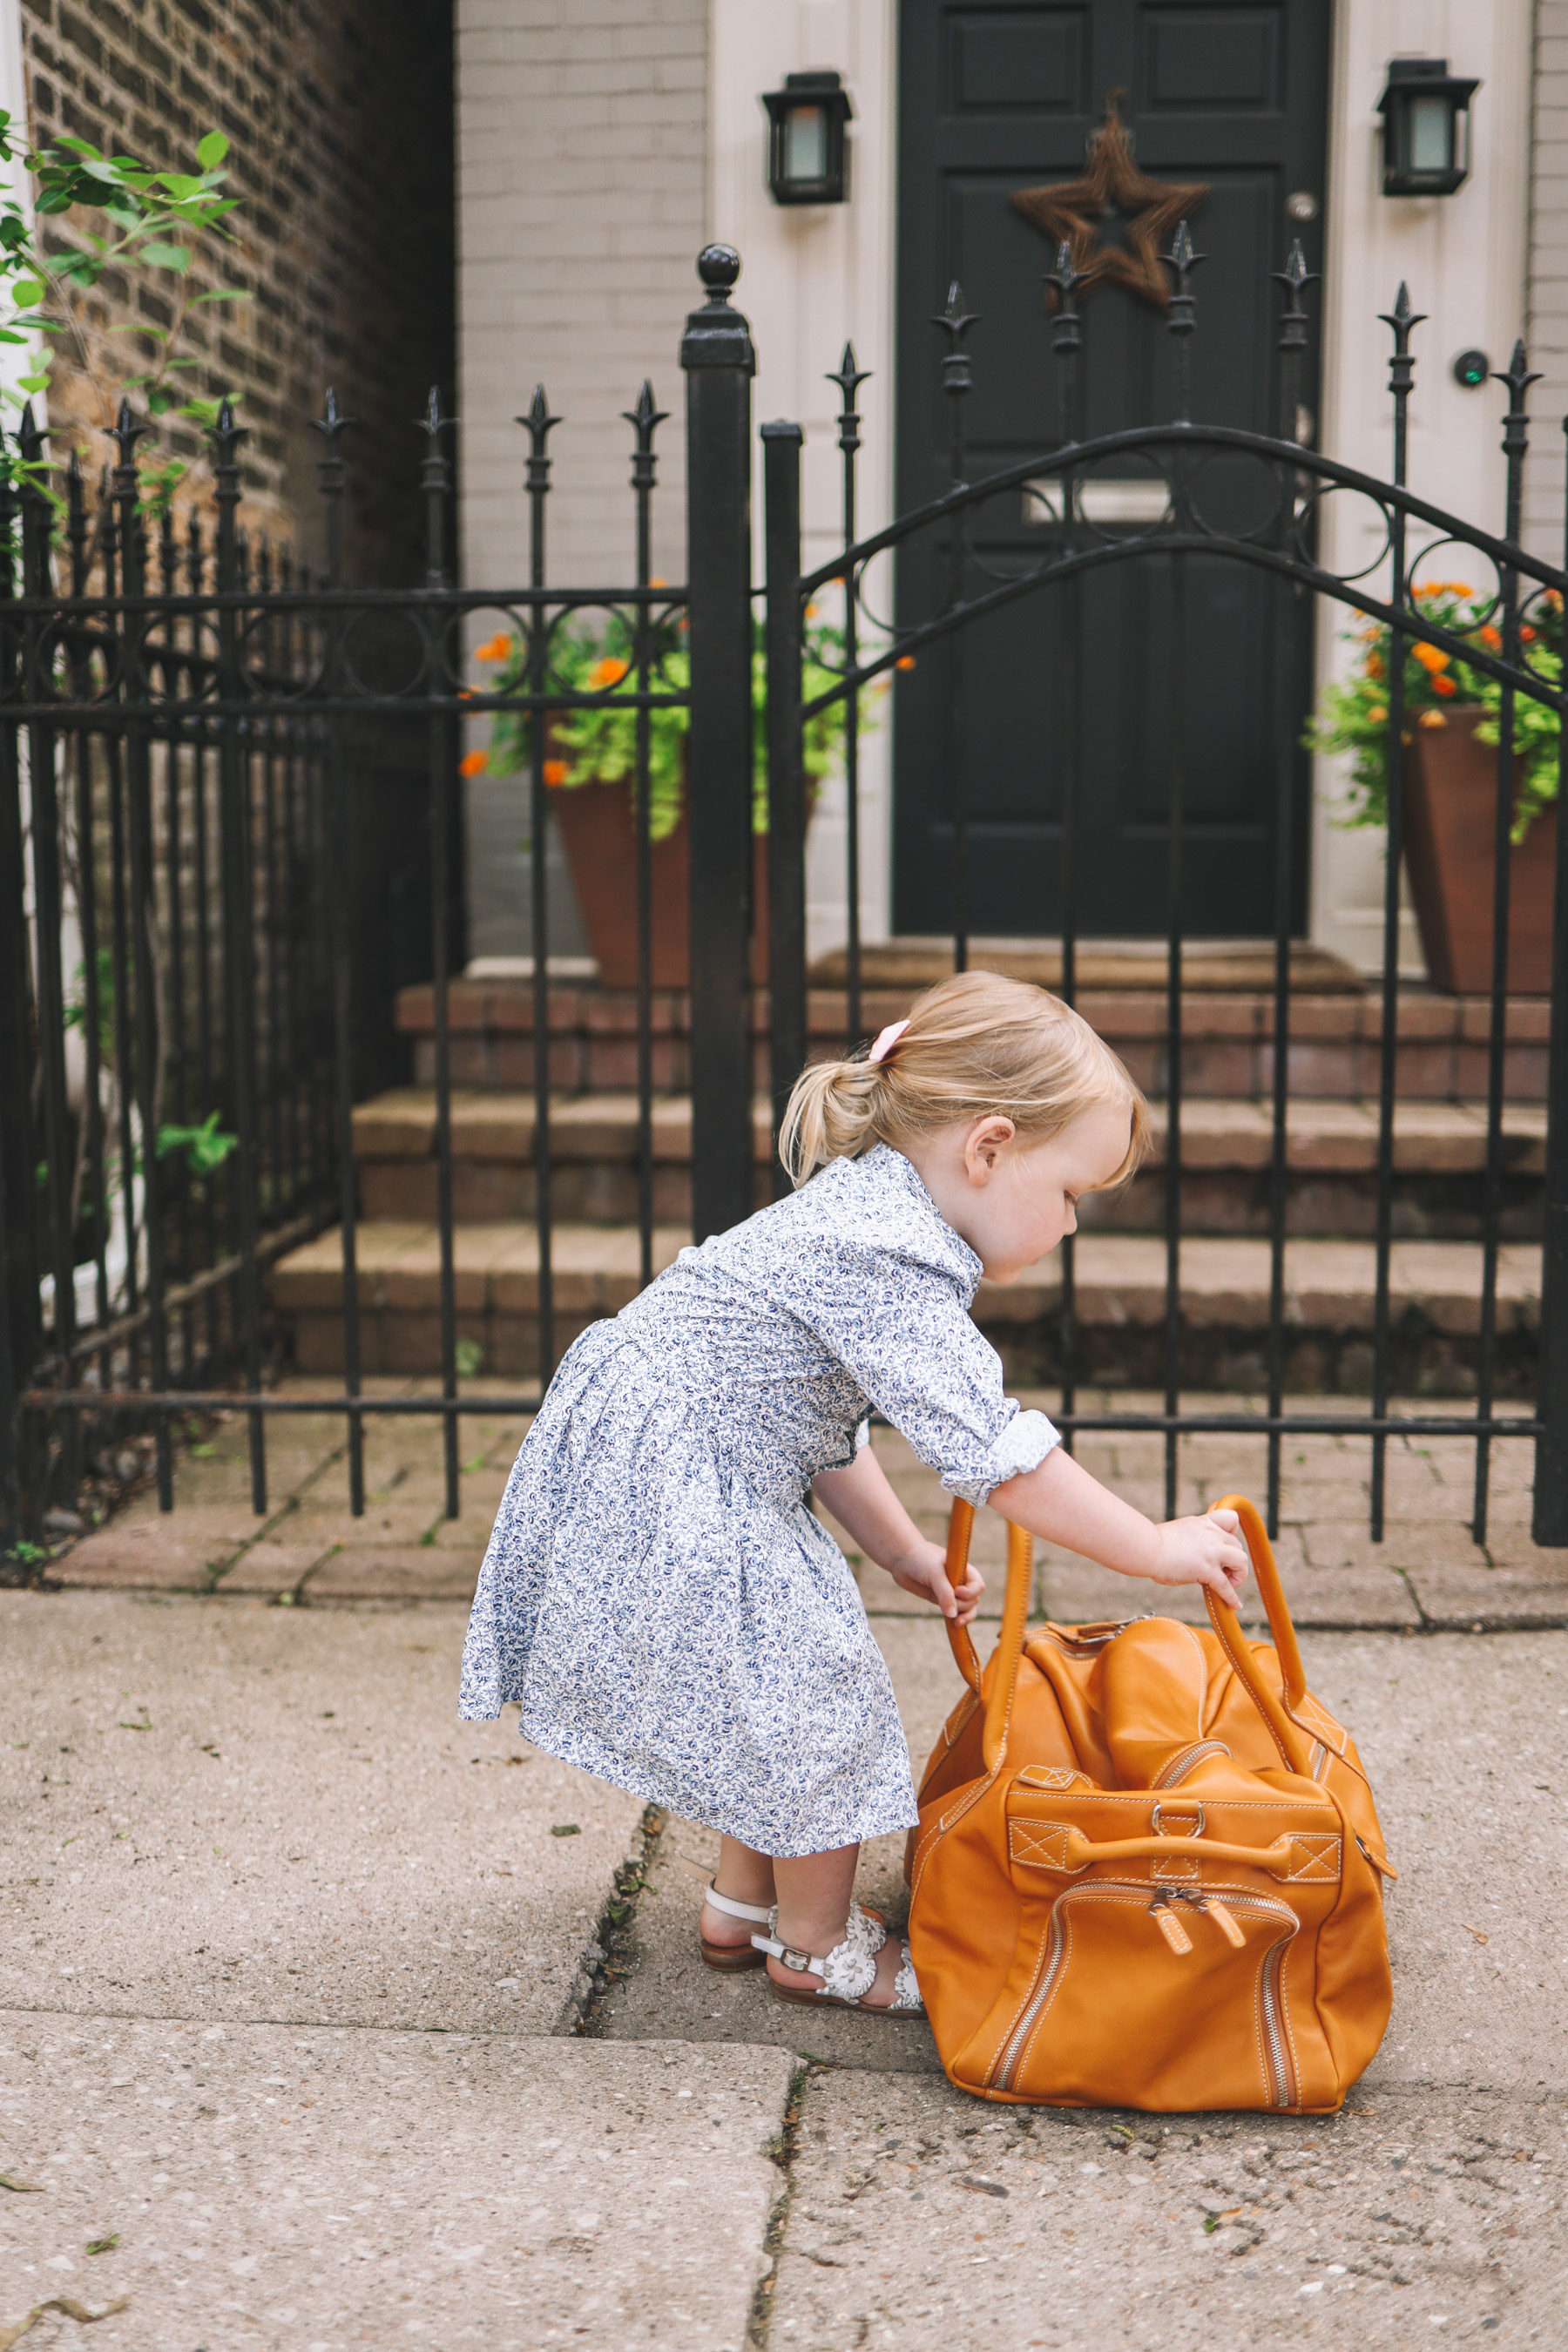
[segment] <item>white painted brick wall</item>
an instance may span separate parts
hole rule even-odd
[[[1561,425],[1568,411],[1568,0],[1536,0],[1529,273],[1529,356],[1543,380],[1531,389],[1531,447],[1527,467],[1525,539],[1534,552],[1558,564],[1563,561],[1565,437]]]
[[[542,380],[561,423],[551,437],[555,485],[549,504],[550,575],[566,584],[612,583],[629,576],[634,547],[629,478],[630,430],[622,420],[646,374],[670,422],[661,430],[655,569],[671,577],[682,571],[683,389],[676,355],[683,315],[701,299],[692,266],[706,226],[708,0],[458,0],[459,327],[465,575],[471,582],[524,577],[526,570],[525,436],[513,421]]]
[[[673,580],[684,575],[684,399],[677,352],[684,315],[702,299],[693,264],[707,230],[708,0],[458,0],[458,339],[463,574],[470,584],[514,584],[527,580],[526,435],[515,422],[541,381],[561,422],[549,439],[554,472],[547,515],[548,579],[564,585],[619,585],[633,577],[636,520],[629,486],[632,429],[623,421],[646,375],[668,419],[659,433],[653,572]],[[480,777],[468,790],[469,952],[482,956],[531,950],[521,784]],[[583,941],[563,862],[550,856],[551,952],[578,952]]]

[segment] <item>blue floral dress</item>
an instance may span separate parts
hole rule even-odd
[[[851,1462],[873,1407],[897,1427],[950,1491],[980,1505],[998,1484],[1037,1465],[1059,1440],[1048,1419],[1005,1396],[1000,1360],[968,1316],[982,1263],[942,1218],[909,1159],[883,1145],[859,1159],[833,1160],[797,1192],[680,1257],[618,1316],[584,1331],[564,1358],[512,1469],[479,1578],[464,1652],[460,1716],[493,1719],[504,1701],[521,1701],[521,1735],[555,1757],[773,1856],[806,1855],[907,1827],[917,1819],[910,1761],[889,1676],[847,1560],[805,1500],[816,1474]]]

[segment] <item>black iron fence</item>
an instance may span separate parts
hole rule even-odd
[[[1052,284],[1061,429],[1054,443],[1005,470],[968,482],[963,417],[973,369],[961,289],[948,296],[941,378],[951,413],[951,490],[868,537],[856,532],[859,373],[851,347],[829,379],[842,393],[843,550],[810,573],[801,572],[799,427],[764,425],[770,776],[773,801],[773,1088],[776,1120],[805,1053],[805,979],[790,919],[804,898],[802,730],[828,704],[842,705],[847,740],[847,1036],[862,1034],[857,772],[863,689],[946,645],[942,711],[919,714],[941,736],[955,970],[965,969],[971,948],[970,834],[959,748],[965,635],[1005,608],[1055,593],[1064,697],[1053,728],[1060,755],[1060,822],[1038,893],[1059,907],[1062,994],[1077,995],[1086,585],[1115,567],[1155,567],[1164,604],[1164,667],[1149,683],[1163,721],[1166,936],[1163,1412],[1140,1414],[1081,1412],[1074,1240],[1063,1243],[1059,1347],[1064,1429],[1163,1432],[1166,1512],[1174,1512],[1181,1434],[1268,1431],[1269,1532],[1278,1533],[1282,1441],[1326,1430],[1371,1441],[1373,1537],[1384,1534],[1388,1438],[1457,1434],[1454,1418],[1392,1413],[1394,1142],[1408,645],[1463,661],[1500,688],[1492,827],[1494,861],[1472,1532],[1485,1539],[1492,1443],[1505,1436],[1536,1442],[1536,1540],[1568,1544],[1568,947],[1567,827],[1558,835],[1539,1408],[1534,1417],[1496,1412],[1512,829],[1519,704],[1552,711],[1568,736],[1562,660],[1564,574],[1519,545],[1530,373],[1521,342],[1505,373],[1503,534],[1493,536],[1413,495],[1405,485],[1415,317],[1403,285],[1391,313],[1392,476],[1377,481],[1298,442],[1309,277],[1299,244],[1279,276],[1280,436],[1193,424],[1189,395],[1195,256],[1184,222],[1170,252],[1173,423],[1097,437],[1077,435],[1077,367],[1084,336],[1069,247],[1061,247]],[[1267,1412],[1227,1415],[1183,1409],[1184,957],[1192,751],[1184,736],[1191,564],[1217,560],[1251,568],[1269,605],[1265,645],[1275,773],[1272,1068]],[[1298,811],[1302,592],[1350,607],[1387,628],[1387,838],[1383,933],[1372,1394],[1368,1412],[1324,1417],[1284,1409],[1292,940],[1301,900]],[[843,591],[843,676],[810,696],[802,689],[802,614],[834,583]],[[1363,499],[1380,525],[1372,551],[1338,573],[1318,557],[1322,507],[1332,493]],[[1457,552],[1476,558],[1496,588],[1467,609],[1465,633],[1440,625],[1420,585]],[[1007,561],[988,521],[1027,493],[1054,521],[1042,554]],[[1142,521],[1095,520],[1090,493],[1103,484],[1138,490]],[[891,610],[868,594],[893,566]]]
[[[551,730],[563,717],[611,709],[631,719],[636,820],[636,1071],[639,1278],[653,1274],[655,1195],[651,734],[655,713],[683,712],[689,726],[691,1213],[698,1238],[745,1216],[752,1203],[751,334],[731,302],[737,257],[711,247],[699,259],[709,299],[686,323],[688,585],[656,584],[649,572],[658,424],[647,385],[630,412],[633,577],[626,586],[564,590],[548,584],[549,436],[556,422],[540,391],[527,431],[528,584],[509,589],[451,585],[447,562],[450,478],[445,419],[433,394],[423,473],[428,559],[426,581],[406,590],[351,587],[342,577],[343,425],[330,400],[320,424],[327,563],[319,576],[247,547],[237,524],[239,431],[226,410],[214,435],[215,517],[177,536],[140,513],[133,455],[136,425],[122,414],[118,467],[92,510],[74,470],[62,535],[47,499],[25,488],[0,511],[0,1510],[10,1531],[70,1497],[85,1455],[118,1429],[152,1422],[161,1501],[171,1506],[173,1417],[224,1401],[248,1418],[253,1504],[267,1505],[267,1422],[290,1412],[341,1413],[347,1429],[353,1509],[363,1509],[366,1412],[439,1415],[444,1424],[447,1510],[458,1513],[458,1417],[531,1410],[556,1362],[548,816]],[[769,1003],[774,1114],[811,1048],[805,945],[805,744],[814,718],[842,707],[848,911],[845,1034],[863,1035],[859,814],[861,691],[978,621],[1049,590],[1066,648],[1060,827],[1050,881],[1060,911],[1062,992],[1078,993],[1081,824],[1089,783],[1081,772],[1082,585],[1112,566],[1160,565],[1173,668],[1164,815],[1167,854],[1163,1411],[1109,1416],[1084,1412],[1070,1243],[1058,1338],[1068,1430],[1157,1429],[1166,1439],[1167,1499],[1184,1432],[1266,1431],[1276,1507],[1286,1437],[1322,1429],[1370,1441],[1378,1535],[1390,1436],[1474,1434],[1477,1528],[1485,1529],[1490,1447],[1515,1437],[1536,1444],[1538,1539],[1568,1544],[1568,887],[1559,871],[1548,1125],[1539,1409],[1497,1411],[1497,1276],[1500,1234],[1515,715],[1521,701],[1566,714],[1559,667],[1563,575],[1517,543],[1530,379],[1521,350],[1504,379],[1509,504],[1500,537],[1413,497],[1404,482],[1413,320],[1403,289],[1391,318],[1395,448],[1387,481],[1334,464],[1292,438],[1307,280],[1298,254],[1284,271],[1281,437],[1192,425],[1187,415],[1187,342],[1197,322],[1184,231],[1172,253],[1173,422],[1099,438],[1075,435],[1076,278],[1058,262],[1054,344],[1061,366],[1061,432],[1026,462],[966,481],[967,320],[954,289],[942,383],[951,402],[952,487],[944,496],[868,537],[858,533],[860,374],[851,351],[833,378],[842,395],[843,551],[812,573],[802,572],[798,426],[762,426],[765,488]],[[1189,759],[1174,690],[1186,628],[1185,572],[1194,560],[1251,566],[1270,602],[1279,820],[1268,929],[1273,937],[1268,1396],[1263,1415],[1203,1413],[1184,1403],[1183,1285],[1183,865]],[[1389,630],[1388,855],[1378,1086],[1376,1299],[1371,1409],[1327,1415],[1285,1410],[1291,943],[1300,906],[1298,613],[1303,594],[1347,604]],[[1500,692],[1479,1389],[1474,1421],[1393,1412],[1392,1258],[1406,644],[1422,644],[1498,682]],[[519,798],[531,845],[532,1221],[537,1239],[538,1382],[511,1396],[460,1378],[453,1181],[451,985],[462,961],[459,756],[465,721],[490,718],[513,728],[522,746]],[[366,993],[379,985],[354,877],[363,835],[385,825],[363,745],[374,738],[401,761],[422,871],[433,1024],[440,1392],[367,1395],[363,1388],[353,1107],[367,1084]],[[334,1223],[341,1235],[342,1387],[310,1397],[264,1389],[262,1283],[268,1258]],[[1436,547],[1457,543],[1491,568],[1480,625],[1461,637],[1422,607],[1416,573]],[[955,754],[962,670],[949,699],[946,751],[953,963],[971,954],[970,829]],[[1383,545],[1351,575],[1320,562],[1318,520],[1331,493],[1368,499],[1383,520]],[[1030,493],[1050,520],[1040,551],[1010,562],[981,544],[986,506]],[[805,611],[813,597],[843,593],[842,656],[826,687],[803,690]],[[1095,520],[1087,486],[1131,469],[1163,488],[1158,516],[1130,527]],[[566,656],[575,630],[614,628],[626,657],[585,684]],[[476,645],[499,630],[517,650],[502,680],[477,675]],[[1232,470],[1219,520],[1201,481],[1220,460]],[[890,611],[868,599],[879,565],[895,570]]]

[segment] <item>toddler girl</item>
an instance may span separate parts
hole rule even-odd
[[[513,1468],[484,1563],[465,1646],[460,1714],[488,1719],[516,1699],[526,1740],[721,1835],[721,1861],[700,1921],[702,1957],[718,1969],[766,1964],[782,1995],[908,2015],[921,2010],[910,1951],[850,1899],[859,1843],[917,1821],[910,1760],[889,1680],[847,1563],[806,1499],[815,1494],[869,1559],[952,1618],[973,1619],[984,1585],[973,1569],[954,1592],[939,1546],[917,1531],[867,1443],[868,1412],[881,1412],[952,1492],[1132,1577],[1239,1594],[1248,1559],[1232,1512],[1152,1525],[1074,1463],[1047,1417],[1005,1396],[1000,1360],[967,1312],[980,1279],[1011,1282],[1075,1230],[1077,1200],[1127,1177],[1147,1147],[1147,1110],[1122,1066],[1079,1016],[1037,986],[974,971],[937,985],[863,1057],[808,1067],[792,1094],[781,1145],[798,1190],[679,1259],[617,1316],[588,1328],[564,1357]]]

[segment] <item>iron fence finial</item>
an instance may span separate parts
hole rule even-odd
[[[1183,425],[1190,424],[1190,369],[1189,341],[1195,329],[1195,300],[1188,283],[1192,271],[1207,257],[1194,248],[1187,222],[1184,217],[1177,225],[1170,251],[1161,257],[1176,280],[1169,300],[1168,332],[1175,338],[1176,422]]]
[[[29,399],[24,405],[16,437],[24,466],[34,468],[44,463],[44,443],[49,436],[47,428],[41,428],[37,425],[33,404]]]
[[[528,490],[542,494],[549,489],[550,460],[547,445],[549,434],[563,419],[552,414],[543,384],[537,383],[528,412],[513,419],[529,433],[531,446],[528,465]]]
[[[838,423],[838,448],[847,457],[860,448],[859,418],[857,396],[859,385],[871,378],[873,371],[859,371],[852,342],[846,341],[838,371],[827,373],[825,379],[839,387],[842,404]]]
[[[668,413],[658,410],[650,379],[644,378],[633,410],[622,413],[623,420],[633,425],[637,437],[633,454],[631,485],[636,492],[651,491],[655,484],[657,459],[654,448],[654,436],[658,425],[668,419]]]
[[[1302,298],[1308,286],[1320,281],[1320,273],[1308,271],[1300,239],[1292,239],[1284,270],[1270,272],[1273,281],[1287,289],[1280,324],[1279,349],[1288,353],[1305,349],[1310,320]]]
[[[1082,349],[1081,319],[1074,299],[1078,288],[1083,283],[1084,274],[1074,266],[1070,241],[1064,239],[1058,245],[1054,269],[1042,275],[1042,285],[1048,289],[1047,305],[1054,313],[1053,352],[1059,359],[1074,356]]]
[[[696,266],[700,281],[709,290],[710,303],[716,305],[725,305],[741,272],[742,263],[738,250],[728,244],[714,242],[704,247],[699,253]]]

